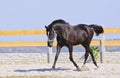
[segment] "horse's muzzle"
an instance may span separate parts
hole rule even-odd
[[[51,47],[53,46],[53,41],[49,41],[51,42],[48,42],[48,46]]]

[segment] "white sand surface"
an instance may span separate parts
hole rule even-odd
[[[49,76],[53,76],[56,77],[54,76],[58,77],[56,76],[63,78],[120,78],[120,64],[99,64],[99,68],[97,68],[91,63],[86,64],[86,66],[90,69],[86,71],[77,71],[75,67],[74,67],[72,63],[67,63],[61,64],[63,63],[57,63],[55,70],[53,71],[50,70],[52,65],[53,64],[35,64],[27,65],[29,64],[25,65],[0,65],[0,77],[13,76],[43,76],[41,75],[45,76],[47,75]],[[82,65],[83,64],[79,64],[80,68]]]

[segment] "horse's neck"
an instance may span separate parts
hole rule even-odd
[[[70,35],[71,31],[72,28],[70,26],[66,26],[66,27],[61,28],[61,30],[58,34],[58,36],[65,40],[68,40]]]

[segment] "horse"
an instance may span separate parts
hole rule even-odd
[[[51,69],[53,69],[51,70],[55,69],[56,62],[60,53],[61,48],[64,46],[66,46],[68,48],[69,52],[69,58],[70,60],[74,65],[77,69],[79,71],[81,70],[75,61],[74,62],[73,55],[73,47],[74,45],[78,45],[81,44],[85,49],[85,59],[83,65],[83,67],[86,63],[87,59],[89,55],[90,54],[92,58],[92,60],[94,64],[97,68],[99,67],[96,62],[94,58],[92,49],[90,48],[90,44],[93,37],[94,33],[95,32],[97,36],[102,33],[104,33],[103,27],[99,25],[93,24],[89,25],[85,24],[72,25],[71,25],[67,22],[62,19],[58,19],[56,20],[55,20],[50,24],[47,26],[45,26],[46,30],[46,34],[48,38],[47,45],[48,43],[48,47],[52,47],[53,45],[54,38],[57,37],[56,39],[57,41],[57,51],[55,57],[54,62]]]

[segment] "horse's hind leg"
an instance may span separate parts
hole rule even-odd
[[[82,44],[86,51],[85,52],[85,59],[83,65],[84,66],[85,65],[89,55],[89,45],[85,44]]]
[[[86,45],[83,45],[86,51],[85,52],[85,58],[84,62],[82,66],[82,70],[85,70],[83,71],[88,70],[89,70],[89,68],[85,66],[87,60],[89,55],[89,46],[85,44]]]
[[[77,69],[78,71],[82,71],[81,70],[74,60],[73,59],[73,53],[72,55],[73,50],[73,46],[69,46],[68,49],[69,47],[69,58],[70,60],[74,65]]]
[[[92,58],[93,62],[98,69],[99,67],[96,62],[94,58],[92,49],[90,48],[89,47],[89,51]]]
[[[83,65],[84,66],[85,65],[89,55],[89,51],[87,50],[86,49],[85,55],[85,59]]]

